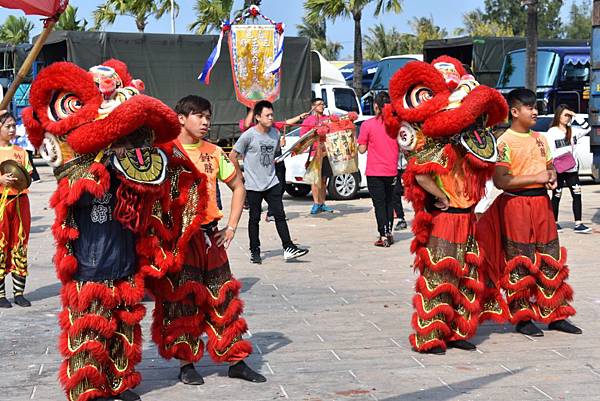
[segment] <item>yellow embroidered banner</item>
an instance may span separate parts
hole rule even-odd
[[[279,35],[274,25],[240,25],[231,25],[231,33],[229,37],[229,45],[234,86],[237,100],[248,107],[253,107],[255,103],[261,100],[275,101],[279,98],[280,90],[280,79],[281,69],[273,73],[268,71],[274,60],[278,49]]]

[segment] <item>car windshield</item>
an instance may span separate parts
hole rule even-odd
[[[379,64],[371,85],[370,90],[389,90],[389,82],[394,73],[401,68],[406,64],[411,61],[415,61],[415,58],[392,58],[394,59],[381,60]]]
[[[499,88],[516,88],[525,87],[526,73],[526,55],[525,51],[516,51],[506,55],[497,86]],[[559,70],[560,57],[557,53],[550,51],[538,51],[537,56],[537,87],[551,87],[554,83]]]
[[[537,119],[536,123],[532,128],[533,131],[540,132],[547,132],[549,129],[553,119],[553,116],[539,116]]]
[[[335,102],[335,107],[341,110],[348,112],[359,112],[359,108],[358,103],[356,99],[355,93],[352,89],[348,88],[334,88],[333,90]]]

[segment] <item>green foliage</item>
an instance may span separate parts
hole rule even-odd
[[[94,20],[94,28],[98,30],[105,24],[109,25],[113,24],[117,16],[129,16],[134,18],[138,31],[143,32],[147,24],[149,17],[153,16],[157,19],[161,18],[166,12],[170,10],[171,0],[107,0],[93,12]],[[179,7],[175,2],[175,8],[178,13]]]
[[[87,20],[83,19],[83,24],[81,20],[77,20],[77,14],[78,8],[71,5],[68,5],[64,12],[60,16],[58,21],[55,26],[55,30],[76,31],[85,31],[87,27]]]
[[[327,60],[338,60],[342,47],[340,43],[328,41],[326,37],[326,20],[324,19],[318,23],[312,23],[307,21],[306,17],[303,17],[302,22],[303,23],[296,26],[299,36],[310,38],[312,49],[317,51],[323,55]]]
[[[220,31],[222,22],[228,19],[234,19],[241,15],[242,12],[252,5],[260,6],[262,1],[260,0],[245,0],[244,3],[243,8],[232,13],[234,2],[233,0],[196,0],[194,7],[196,15],[196,20],[188,26],[188,29],[197,34],[205,34],[212,31]]]
[[[526,7],[521,5],[521,1],[513,0],[485,0],[483,16],[483,20],[489,23],[495,22],[503,27],[510,28],[515,36],[525,36],[526,32],[527,18],[527,12]],[[559,13],[565,0],[538,0],[538,32],[539,38],[557,38],[561,36],[562,32],[562,23]]]
[[[16,45],[22,43],[29,43],[31,31],[34,29],[34,25],[24,17],[17,17],[10,14],[5,21],[0,27],[0,42]]]
[[[364,40],[364,55],[366,59],[375,60],[379,60],[382,58],[395,55],[405,54],[418,52],[416,47],[418,47],[415,35],[399,33],[393,26],[390,30],[386,30],[383,24],[378,24],[369,29],[369,33]]]
[[[573,3],[570,10],[569,17],[569,21],[565,27],[565,37],[569,39],[578,39],[591,40],[592,24],[592,12],[589,1],[583,0],[581,4]]]
[[[463,23],[464,27],[456,29],[453,33],[457,36],[467,35],[470,36],[513,36],[513,32],[511,27],[507,25],[503,25],[496,21],[487,21],[484,14],[480,9],[475,9],[475,10],[468,12],[463,15]]]
[[[304,7],[307,13],[306,18],[308,22],[317,23],[325,18],[329,18],[335,21],[338,18],[351,18],[354,22],[354,78],[353,85],[359,97],[362,91],[361,73],[363,60],[361,23],[362,15],[365,7],[371,4],[375,5],[374,15],[377,16],[385,12],[392,12],[399,13],[402,9],[402,0],[305,0]]]

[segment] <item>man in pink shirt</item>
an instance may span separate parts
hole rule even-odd
[[[313,200],[313,205],[310,213],[313,215],[323,212],[333,212],[333,209],[325,205],[326,191],[328,178],[333,176],[333,174],[329,160],[326,154],[325,143],[313,144],[311,151],[311,157],[322,157],[321,176],[321,181],[320,185],[312,184],[311,188]],[[323,98],[315,98],[312,102],[312,114],[304,120],[300,132],[301,137],[307,133],[312,129],[328,119],[324,114],[325,104]],[[320,146],[320,152],[317,152],[317,146]]]
[[[368,149],[366,172],[368,189],[374,206],[379,238],[374,245],[381,247],[389,247],[393,242],[392,230],[394,213],[393,206],[393,193],[396,180],[399,151],[397,141],[386,133],[382,113],[384,105],[391,101],[387,92],[381,92],[374,98],[374,105],[375,117],[364,122],[361,127],[358,141],[360,153],[365,153]]]

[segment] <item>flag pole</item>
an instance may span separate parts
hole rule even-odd
[[[42,32],[38,37],[34,45],[19,70],[15,78],[0,103],[0,110],[6,110],[15,93],[17,88],[28,74],[32,66],[53,28],[56,22],[54,18],[48,20]]]

